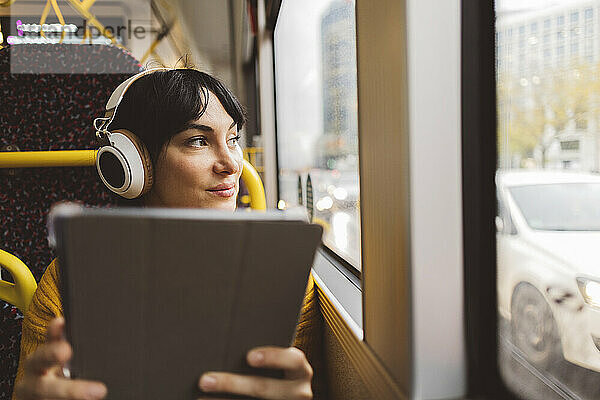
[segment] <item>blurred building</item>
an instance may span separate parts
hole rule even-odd
[[[514,116],[507,116],[506,104],[510,102],[520,110],[534,109],[548,99],[549,91],[580,90],[573,86],[569,80],[587,70],[594,72],[600,63],[600,0],[575,0],[542,9],[498,12],[496,35],[496,64],[498,81],[507,86],[505,94],[499,91],[499,120],[508,120]],[[586,115],[589,121],[582,121],[576,111],[564,105],[563,110],[571,119],[560,127],[547,126],[539,132],[540,140],[530,159],[539,167],[599,171],[600,137],[593,115],[598,107],[597,101],[585,101],[578,106],[585,110],[579,115]],[[519,167],[511,160],[520,159],[522,155],[499,153],[500,166]],[[560,73],[567,83],[561,87],[553,85]],[[500,136],[508,133],[499,131]]]
[[[599,145],[597,132],[591,132],[587,130],[568,129],[559,133],[553,137],[546,153],[546,168],[557,169],[569,169],[596,172],[600,172],[599,158],[598,156]]]
[[[323,114],[324,134],[318,141],[316,145],[318,167],[332,169],[357,169],[358,144],[357,101],[357,88],[355,14],[354,1],[342,0],[333,3],[324,13],[321,22],[321,36],[323,97]]]
[[[541,75],[547,68],[565,67],[575,63],[594,63],[600,61],[600,1],[594,0],[574,0],[566,4],[558,5],[541,10],[510,12],[499,12],[497,20],[496,47],[497,53],[497,70],[499,74],[506,73],[526,79],[532,79],[537,75]]]

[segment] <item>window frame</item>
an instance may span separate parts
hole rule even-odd
[[[361,341],[364,339],[362,297],[362,283],[336,260],[327,249],[322,246],[317,253],[313,267],[312,272],[319,285],[335,303],[337,310],[356,338]]]
[[[470,79],[461,79],[462,104],[463,209],[472,211],[463,213],[465,322],[467,348],[468,396],[473,398],[518,400],[502,380],[498,363],[498,334],[496,286],[496,230],[494,221],[496,214],[496,192],[495,177],[497,162],[497,151],[495,51],[494,40],[496,29],[494,3],[475,0],[463,0],[462,5],[462,76]],[[488,132],[488,136],[481,133]]]

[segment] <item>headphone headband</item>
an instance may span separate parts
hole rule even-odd
[[[146,75],[159,71],[169,71],[174,69],[172,68],[161,67],[144,70],[132,76],[120,84],[112,93],[105,107],[105,113],[104,117],[96,118],[94,121],[94,126],[97,132],[97,138],[104,138],[109,134],[108,127],[112,122],[119,106],[126,92],[133,83],[138,79]]]
[[[96,118],[94,124],[96,135],[103,145],[98,151],[96,161],[97,170],[102,181],[111,191],[129,199],[136,198],[146,193],[151,187],[153,183],[153,169],[150,156],[144,144],[135,133],[120,128],[114,131],[109,131],[109,127],[128,88],[138,79],[157,71],[169,71],[173,68],[153,68],[141,72],[129,78],[120,84],[112,93],[106,105],[104,117]]]

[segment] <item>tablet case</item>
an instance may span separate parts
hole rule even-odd
[[[309,274],[322,233],[322,227],[297,220],[282,220],[283,214],[220,213],[215,211],[134,209],[92,210],[69,208],[53,212],[52,219],[60,259],[61,286],[68,336],[74,352],[70,367],[72,376],[103,381],[108,385],[108,399],[195,399],[201,394],[196,383],[204,371],[228,371],[258,375],[264,371],[248,367],[245,358],[247,351],[260,345],[291,346]],[[116,307],[106,307],[111,301]]]

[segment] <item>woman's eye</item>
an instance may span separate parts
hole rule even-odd
[[[239,135],[237,136],[236,136],[230,139],[229,140],[230,145],[233,145],[231,146],[238,144],[238,143],[241,138],[241,136]]]
[[[189,145],[197,147],[207,146],[208,144],[208,143],[205,137],[197,137],[189,140],[188,143]]]

